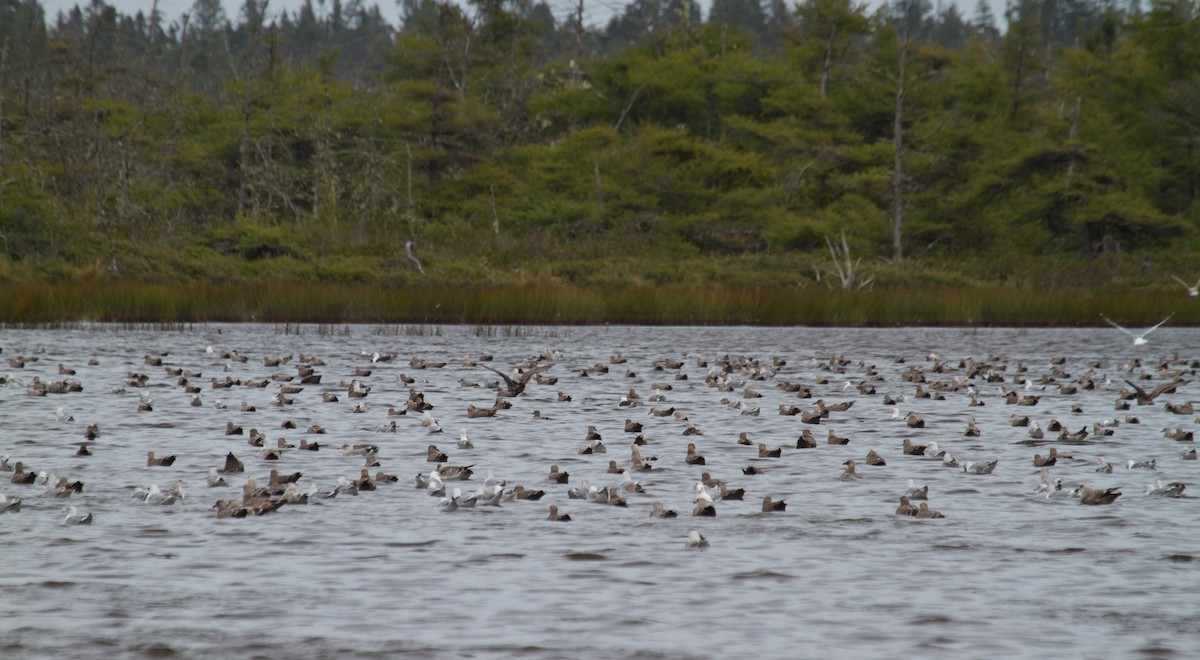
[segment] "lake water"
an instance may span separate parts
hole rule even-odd
[[[1139,350],[1113,328],[1064,330],[660,328],[606,327],[534,328],[215,325],[176,331],[139,331],[100,325],[67,330],[0,330],[0,373],[12,378],[0,391],[0,452],[33,468],[84,482],[84,490],[67,499],[43,497],[43,485],[17,486],[0,474],[0,492],[24,500],[21,512],[0,514],[0,657],[203,657],[725,657],[1199,657],[1200,649],[1200,509],[1195,498],[1145,497],[1141,489],[1156,479],[1189,483],[1188,495],[1200,494],[1200,462],[1182,460],[1187,444],[1163,438],[1163,427],[1197,430],[1195,416],[1168,413],[1162,404],[1200,399],[1198,382],[1125,412],[1113,408],[1126,377],[1152,390],[1161,360],[1200,358],[1200,330],[1163,327]],[[336,450],[343,443],[378,444],[381,469],[401,478],[376,490],[244,519],[217,519],[215,500],[238,497],[247,476],[264,483],[272,466],[328,490],[340,475],[355,479],[364,461]],[[546,490],[545,498],[448,513],[414,483],[430,442],[476,472],[471,481],[447,483],[472,493],[490,468],[500,480]],[[646,489],[620,508],[567,498],[567,489],[585,479],[596,485],[620,485],[605,469],[611,458],[628,467],[632,435],[622,432],[626,417],[641,422],[658,470],[633,475]],[[466,405],[491,406],[495,373],[462,361],[488,353],[502,372],[548,350],[556,385],[533,384],[494,418],[467,418]],[[970,407],[967,390],[945,392],[945,400],[919,399],[904,370],[932,366],[931,352],[948,366],[928,380],[965,379],[960,360],[1005,356],[1005,384],[974,379],[983,407]],[[1124,488],[1115,505],[1095,507],[1033,495],[1039,479],[1031,458],[1053,446],[1072,456],[1050,469],[1052,478]],[[288,407],[271,405],[279,387],[212,389],[209,380],[295,375],[300,352],[326,360],[320,384],[306,386]],[[1089,444],[1028,446],[1027,429],[1010,425],[1014,412],[1045,425],[1055,417],[1074,431],[1107,419],[1140,418]],[[734,372],[732,392],[706,386],[705,375],[725,355],[787,362],[761,381]],[[228,421],[278,439],[320,441],[320,452],[289,451],[277,462],[262,461],[244,437],[223,432]],[[714,518],[693,518],[694,484],[704,470],[746,491],[745,501],[717,500]],[[1000,460],[991,475],[970,475],[900,450],[903,439],[937,443],[963,461]],[[1070,395],[1037,383],[1060,355],[1071,384],[1095,364],[1101,388]],[[922,521],[893,513],[909,479],[929,486],[929,504],[946,518]],[[389,418],[388,407],[403,407],[411,387],[423,392],[445,434],[430,435],[415,414]],[[817,398],[854,405],[814,426],[777,412],[781,404],[811,408]],[[34,376],[57,381],[59,363],[76,370],[83,392],[26,396]],[[144,363],[151,351],[165,351],[164,365],[202,372],[199,408],[165,369]],[[186,478],[186,498],[172,507],[131,500],[133,489],[168,484]],[[206,488],[205,474],[232,450],[247,466],[226,488]],[[906,397],[894,407],[924,417],[923,430],[893,419],[883,396]],[[92,526],[65,526],[60,508],[68,503],[94,515]],[[589,424],[601,432],[608,454],[579,455]],[[735,442],[740,431],[784,453],[767,459]],[[356,367],[371,370],[364,400],[345,396]],[[684,436],[685,421],[648,414],[654,406],[680,410],[704,435]],[[999,386],[1042,397],[1036,406],[1005,405]],[[89,422],[102,429],[89,458],[74,455]],[[178,456],[169,468],[144,465],[150,451]],[[786,512],[761,513],[763,495],[788,501]],[[859,361],[878,370],[874,395],[856,389],[868,378]],[[839,481],[845,460],[857,459],[861,481]],[[815,449],[795,449],[802,428],[810,428],[820,443]],[[677,519],[650,519],[655,500],[681,513]],[[784,380],[810,385],[812,400],[777,387]],[[687,442],[695,442],[707,466],[684,464]],[[547,482],[552,463],[571,474],[567,486]],[[1125,469],[1129,460],[1157,459],[1157,472]],[[710,540],[707,551],[686,547],[691,529]],[[545,520],[551,502],[574,519],[565,523]],[[645,403],[629,409],[617,405],[631,387]],[[413,357],[448,362],[443,368],[412,369]],[[580,376],[620,352],[628,362]],[[743,415],[722,398],[761,408],[760,416]],[[654,363],[667,358],[683,360],[682,368],[654,372]],[[653,383],[670,384],[663,402],[649,402]],[[1100,454],[1118,466],[1111,475],[1094,472]],[[849,445],[825,445],[829,428],[851,439]],[[870,448],[886,457],[886,467],[864,465]],[[20,354],[40,358],[18,370],[6,362]],[[466,429],[475,449],[456,449],[459,429]],[[280,367],[264,367],[263,357],[295,356]],[[841,374],[827,368],[834,354],[849,360]],[[142,389],[127,384],[130,371],[149,376]],[[374,363],[363,353],[395,353],[395,361]],[[963,435],[970,415],[982,430],[978,438]],[[244,364],[219,357],[223,349],[249,356]],[[137,412],[140,395],[151,397],[153,411]],[[328,429],[324,436],[304,432],[314,422]],[[395,419],[396,433],[375,430]],[[75,421],[57,420],[59,406]]]

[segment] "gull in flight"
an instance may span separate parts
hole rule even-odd
[[[1127,334],[1133,338],[1133,345],[1137,348],[1148,343],[1146,336],[1166,323],[1174,314],[1170,315],[1157,324],[1138,335],[1136,335],[1131,331],[1121,326],[1102,314],[1100,316],[1109,324]]]
[[[1172,274],[1170,276],[1178,283],[1186,288],[1189,296],[1192,297],[1200,297],[1200,280],[1197,281],[1196,285],[1192,286],[1180,278]]]

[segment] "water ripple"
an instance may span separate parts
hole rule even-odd
[[[1160,381],[1159,364],[1198,380],[1183,360],[1200,344],[1200,331],[1165,327],[1135,356],[1123,334],[1103,329],[538,328],[504,334],[463,327],[196,326],[176,333],[87,324],[75,330],[0,330],[5,355],[37,355],[18,376],[55,381],[59,362],[76,370],[83,392],[27,398],[24,386],[0,387],[0,452],[37,470],[86,482],[69,500],[42,496],[45,486],[0,483],[0,493],[23,498],[22,511],[0,515],[1,585],[9,592],[37,591],[7,609],[0,652],[5,657],[149,656],[439,658],[590,656],[649,658],[713,657],[727,648],[762,657],[886,656],[995,657],[1044,655],[1198,657],[1200,640],[1194,633],[1197,499],[1145,497],[1141,490],[1157,478],[1200,488],[1200,467],[1159,431],[1198,424],[1155,405],[1112,411],[1124,379]],[[377,444],[379,468],[400,481],[259,517],[217,519],[214,501],[239,498],[247,477],[265,485],[272,467],[326,493],[342,478],[358,480],[365,459],[341,454],[341,444]],[[446,483],[470,495],[491,469],[498,481],[546,491],[541,500],[446,513],[413,479],[435,468],[425,457],[429,443],[477,471],[469,481]],[[567,496],[581,482],[620,488],[624,477],[607,472],[609,460],[631,467],[626,418],[641,423],[655,470],[630,473],[646,493],[624,493],[628,507],[601,506]],[[533,383],[493,418],[467,417],[466,405],[490,406],[496,393],[478,385],[499,379],[485,364],[505,372],[549,350],[556,384]],[[1110,507],[1033,494],[1039,478],[1031,459],[1051,446],[1066,454],[1049,472],[1070,490],[1082,482],[1124,492]],[[972,376],[983,407],[969,407],[966,391],[949,389],[943,401],[919,398],[910,369],[919,369],[925,390],[966,377],[965,360],[1007,355],[1002,371]],[[1055,418],[1072,430],[1113,418],[1115,435],[1076,443],[1028,438],[1028,429],[1010,424],[1014,413],[1046,425]],[[1001,460],[993,475],[970,475],[900,451],[903,439],[936,443],[962,460]],[[745,491],[744,501],[717,499],[715,519],[691,516],[696,483],[703,472]],[[306,384],[285,407],[273,401],[303,353],[322,358],[320,384]],[[929,486],[929,503],[945,520],[917,520],[893,515],[909,479]],[[225,435],[227,423],[263,432],[269,445],[319,441],[318,453],[287,447],[278,461],[267,461],[245,435]],[[131,500],[133,488],[166,487],[186,478],[185,499],[169,507]],[[853,403],[813,426],[777,412],[781,405],[811,409],[817,400]],[[423,392],[444,433],[428,434],[419,412],[388,416],[412,391]],[[151,350],[163,350],[165,366],[194,371],[200,406],[164,368],[145,364]],[[208,468],[222,468],[230,451],[246,465],[224,488],[206,488]],[[716,366],[722,356],[756,357],[764,376]],[[1057,387],[1095,370],[1099,389],[1061,395]],[[999,387],[1042,396],[1036,407],[1005,405]],[[62,505],[94,513],[93,526],[64,527]],[[607,454],[579,455],[589,425],[601,434]],[[213,379],[266,379],[266,388],[213,389]],[[88,457],[74,456],[92,422],[101,428]],[[925,418],[923,430],[890,418],[893,407]],[[672,407],[704,434],[684,436],[685,421],[649,412]],[[1189,382],[1167,400],[1200,400],[1200,385]],[[789,502],[786,512],[761,513],[762,495]],[[146,466],[146,451],[178,457],[172,466]],[[724,392],[705,383],[719,371],[738,382]],[[839,481],[847,459],[856,459],[862,480]],[[650,519],[655,501],[680,513],[677,519]],[[1153,460],[1157,472],[1123,469],[1126,459]],[[813,389],[810,399],[776,387],[785,380]],[[546,479],[551,463],[572,474],[567,485]],[[688,441],[707,459],[704,466],[684,463]],[[567,524],[545,520],[550,503],[573,517]],[[347,396],[353,379],[372,389],[363,400]],[[814,449],[794,448],[804,428],[819,441]],[[783,449],[779,458],[758,457],[757,442]],[[1094,472],[1101,454],[1117,466],[1112,475]],[[643,397],[641,406],[619,406],[631,387]],[[691,529],[706,537],[707,550],[687,546]],[[865,466],[871,448],[887,459],[887,466]],[[413,357],[446,362],[445,367],[415,368]],[[154,411],[136,412],[143,393],[153,396]],[[978,438],[963,435],[970,416],[983,432]],[[146,374],[146,388],[130,384],[130,372]],[[831,428],[850,444],[824,444]],[[289,356],[292,361],[269,368],[263,358]],[[760,408],[759,416],[741,415],[736,403]],[[457,448],[464,428],[475,448]],[[376,350],[396,359],[371,363]],[[654,370],[668,358],[681,365]]]

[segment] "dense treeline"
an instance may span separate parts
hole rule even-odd
[[[984,1],[969,20],[951,6],[937,14],[927,0],[905,0],[873,12],[848,0],[716,0],[706,18],[694,0],[636,0],[602,27],[587,26],[584,1],[562,18],[533,0],[404,0],[402,25],[389,26],[376,7],[355,0],[279,13],[264,0],[247,0],[236,17],[226,16],[218,0],[198,0],[184,16],[123,15],[101,0],[48,18],[37,0],[0,0],[0,277],[365,281],[516,282],[734,282],[784,284],[822,279],[850,289],[867,282],[916,283],[915,271],[939,270],[939,285],[975,279],[1050,286],[1083,283],[1106,267],[1135,284],[1195,262],[1200,221],[1200,14],[1195,0],[1120,5],[1084,0],[1021,0],[995,18]]]

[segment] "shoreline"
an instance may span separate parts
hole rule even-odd
[[[1040,291],[1010,288],[895,288],[848,292],[818,288],[663,286],[592,287],[568,285],[549,286],[353,285],[279,283],[166,285],[137,283],[11,283],[0,290],[0,324],[7,326],[45,326],[87,322],[183,324],[197,323],[420,324],[515,326],[530,325],[723,325],[841,327],[1085,327],[1106,325],[1101,313],[1130,328],[1153,325],[1170,316],[1169,326],[1200,326],[1200,303],[1186,296],[1134,291],[1101,294],[1085,291]]]

